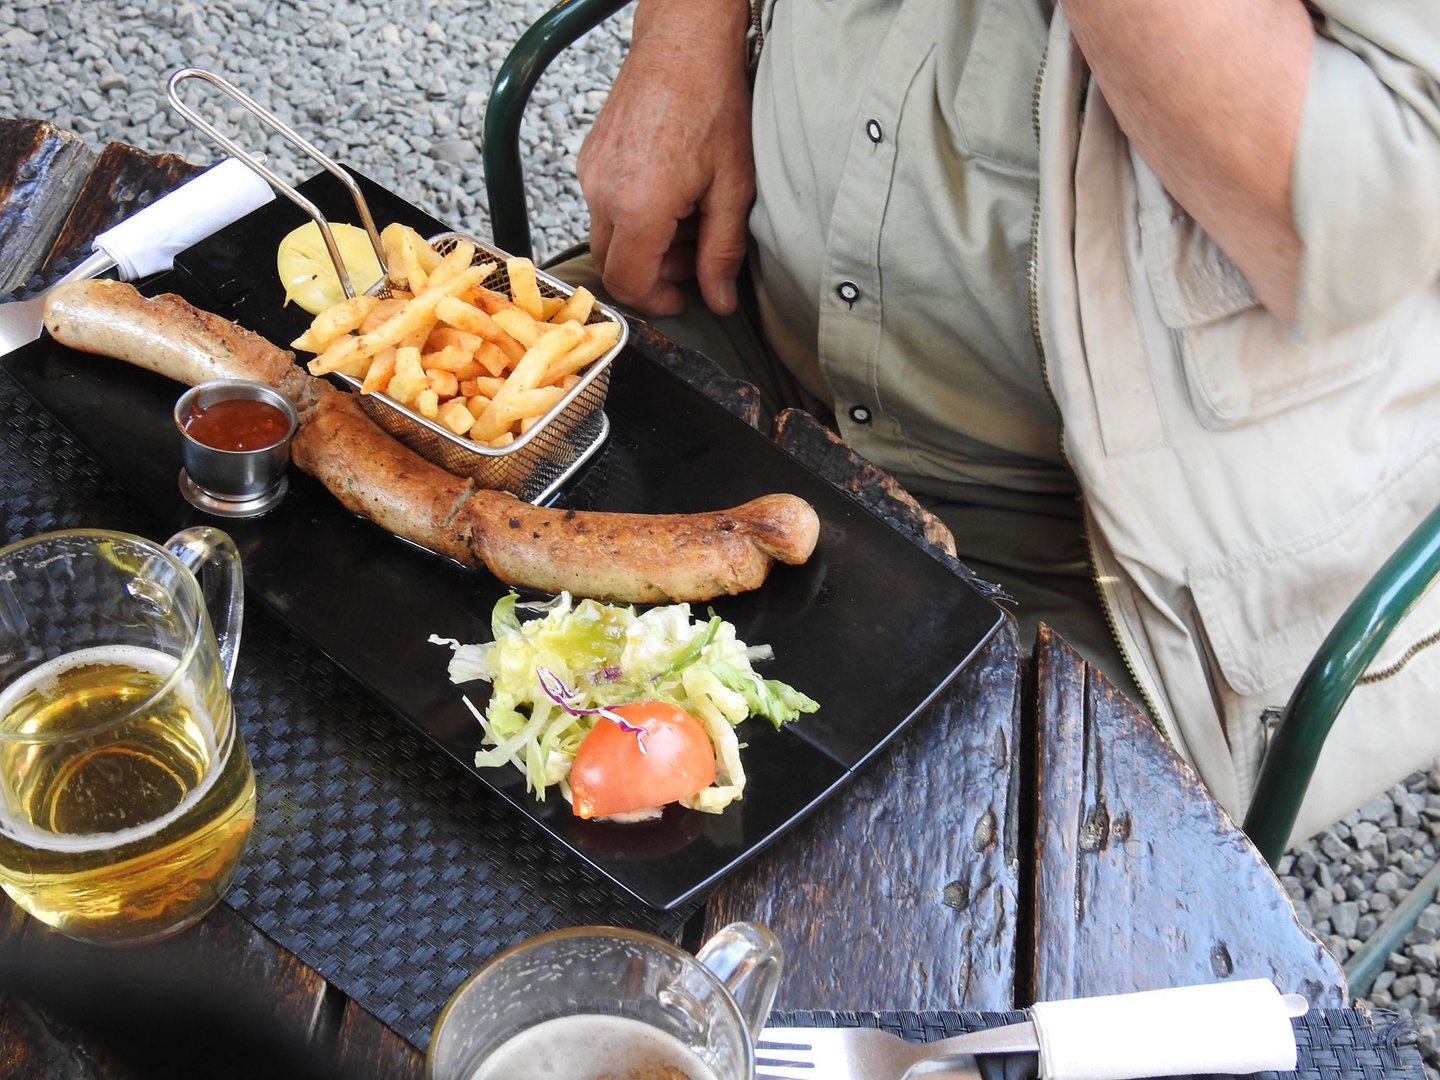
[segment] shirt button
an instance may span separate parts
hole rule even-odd
[[[877,144],[881,142],[883,138],[883,130],[880,123],[877,119],[872,118],[866,121],[865,129],[867,135],[871,142]]]
[[[836,292],[840,299],[848,305],[852,305],[860,298],[860,290],[857,284],[852,281],[847,280],[840,283],[836,288]]]
[[[872,415],[868,407],[861,405],[855,405],[850,408],[849,413],[851,419],[858,424],[866,424],[870,422]]]

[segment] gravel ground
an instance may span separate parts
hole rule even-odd
[[[173,113],[164,97],[164,81],[174,69],[193,65],[224,75],[339,161],[371,177],[454,228],[489,234],[478,147],[487,91],[509,47],[550,0],[486,4],[477,0],[366,0],[359,2],[212,0],[208,3],[0,1],[0,115],[42,117],[82,135],[96,149],[115,139],[152,151],[175,151],[199,163],[215,159],[217,150]],[[1280,872],[1302,918],[1343,963],[1436,860],[1440,823],[1439,768],[1418,775],[1286,856]],[[628,13],[597,29],[550,67],[535,91],[522,132],[536,249],[543,258],[585,235],[586,216],[574,174],[574,156],[613,79],[630,27]],[[1435,1017],[1440,1007],[1440,905],[1430,905],[1367,999],[1376,1007],[1397,1008],[1416,1017],[1430,1074],[1439,1078]],[[192,82],[185,98],[249,147],[263,149],[281,174],[299,180],[316,169],[223,98]]]
[[[1295,847],[1284,856],[1278,869],[1283,885],[1291,895],[1301,919],[1343,964],[1371,937],[1436,862],[1440,839],[1440,768],[1440,764],[1419,773],[1352,813],[1331,829]],[[1428,1077],[1440,1077],[1440,1033],[1436,1030],[1440,1008],[1440,904],[1431,903],[1423,909],[1399,951],[1391,955],[1364,1001],[1373,1007],[1398,1010],[1415,1018]]]
[[[96,149],[115,139],[152,151],[172,151],[204,164],[223,153],[172,110],[163,92],[170,72],[189,65],[221,74],[336,160],[368,176],[454,228],[488,235],[490,231],[479,152],[482,119],[490,86],[509,49],[551,0],[493,3],[474,0],[368,0],[361,2],[235,0],[60,3],[56,0],[0,0],[0,115],[45,118],[82,136]],[[579,48],[562,55],[540,79],[526,113],[522,141],[537,256],[556,253],[586,234],[587,220],[574,171],[574,156],[615,75],[630,26],[628,11],[586,35]],[[221,94],[200,82],[188,82],[182,90],[186,102],[246,147],[265,151],[278,174],[298,182],[319,168]]]

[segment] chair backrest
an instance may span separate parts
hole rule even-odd
[[[520,152],[520,130],[524,109],[541,74],[562,50],[631,1],[627,0],[562,0],[539,18],[521,37],[503,63],[493,85],[483,121],[482,156],[493,235],[496,246],[514,255],[534,256]]]
[[[1440,509],[1435,510],[1414,530],[1370,580],[1334,626],[1295,687],[1265,755],[1243,828],[1273,868],[1284,852],[1325,740],[1343,705],[1390,634],[1440,575]]]

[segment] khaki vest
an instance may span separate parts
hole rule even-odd
[[[1376,294],[1371,274],[1309,269],[1302,310],[1305,344],[1259,309],[1242,275],[1170,198],[1121,134],[1057,11],[1040,90],[1041,184],[1036,272],[1046,373],[1063,418],[1065,450],[1083,489],[1096,568],[1118,639],[1159,722],[1224,805],[1239,817],[1249,799],[1264,748],[1264,710],[1284,705],[1292,687],[1342,611],[1387,556],[1440,500],[1440,291],[1433,268],[1395,296]],[[1292,839],[1306,838],[1440,756],[1440,649],[1424,649],[1393,675],[1358,688],[1329,739]],[[1409,61],[1430,72],[1410,85],[1434,92],[1440,42],[1428,0],[1365,6],[1346,1],[1316,5],[1352,20],[1334,34],[1379,40],[1379,30],[1353,25],[1373,18],[1395,34],[1411,16],[1423,41]],[[1346,97],[1341,74],[1356,53],[1326,44],[1313,71],[1304,139],[1334,138],[1313,111]],[[1387,668],[1440,626],[1440,589],[1398,630],[1372,670]],[[1320,192],[1303,191],[1297,178],[1297,221],[1307,242]],[[1421,138],[1414,171],[1426,175],[1431,147]],[[1429,244],[1436,229],[1427,223],[1416,231],[1416,243]],[[1440,218],[1440,187],[1425,219]],[[1390,248],[1400,262],[1415,252]]]

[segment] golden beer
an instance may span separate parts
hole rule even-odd
[[[250,761],[234,727],[229,695],[216,668],[193,664],[181,667],[172,655],[135,645],[100,645],[58,656],[21,676],[0,695],[0,886],[27,911],[66,933],[92,941],[138,942],[164,936],[200,918],[224,894],[249,834],[255,814],[255,782]]]

